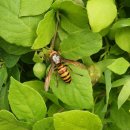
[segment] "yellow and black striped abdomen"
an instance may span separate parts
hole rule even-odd
[[[71,82],[71,78],[70,73],[67,68],[67,67],[62,64],[59,64],[57,65],[58,73],[64,82],[69,83]]]

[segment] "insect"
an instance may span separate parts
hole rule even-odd
[[[71,60],[65,59],[60,56],[59,52],[55,51],[52,50],[50,53],[49,58],[50,56],[51,66],[49,70],[48,74],[45,80],[45,91],[48,91],[49,86],[52,73],[54,70],[58,70],[57,71],[62,80],[66,83],[70,83],[72,79],[71,78],[70,72],[69,71],[67,67],[67,66],[64,65],[64,63],[66,63],[73,64],[84,68],[86,67],[82,64],[78,62]]]

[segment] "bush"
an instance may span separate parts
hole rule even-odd
[[[129,0],[53,0],[1,0],[0,3],[0,130],[51,130],[129,130],[130,128],[130,76],[129,61],[130,55],[130,4]]]

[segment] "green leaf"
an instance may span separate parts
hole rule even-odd
[[[54,104],[59,105],[59,103],[58,99],[54,94],[44,91],[43,90],[43,95],[48,99],[54,103]]]
[[[125,27],[127,28],[123,28],[117,31],[115,35],[115,40],[117,45],[123,50],[128,52],[129,54],[130,52],[130,36],[129,38],[130,34],[130,27]]]
[[[122,50],[115,44],[115,45],[111,47],[110,52],[110,54],[117,55],[117,56],[123,54],[125,52]]]
[[[1,110],[0,113],[0,129],[3,130],[30,130],[30,129],[27,123],[22,122],[18,121],[14,115],[8,111],[4,110]]]
[[[64,112],[55,114],[54,117],[54,124],[55,130],[102,130],[102,125],[101,121],[98,116],[87,111],[75,110],[71,110],[73,111]]]
[[[49,108],[47,113],[49,117],[53,116],[54,114],[63,110],[64,110],[64,108],[58,105],[54,104],[52,104]]]
[[[72,79],[71,83],[69,84],[65,83],[59,76],[56,76],[56,73],[53,74],[51,78],[51,80],[50,87],[51,87],[54,94],[62,101],[68,105],[74,107],[74,108],[83,109],[89,109],[93,107],[93,103],[92,88],[91,80],[89,76],[88,71],[86,69],[82,69],[73,65],[69,65],[70,69],[71,68],[70,72]]]
[[[125,73],[128,68],[130,65],[128,61],[127,61],[122,57],[117,59],[115,61],[107,67],[108,68],[115,73],[120,75]]]
[[[33,129],[31,130],[55,130],[53,124],[53,118],[51,117],[47,117],[49,118],[45,118],[41,120],[36,122],[33,126]]]
[[[0,110],[3,109],[9,110],[10,109],[8,99],[8,95],[9,83],[5,83],[7,84],[3,86],[0,92]]]
[[[92,33],[91,31],[81,30],[83,31],[76,32],[71,34],[61,42],[60,51],[61,49],[61,54],[64,58],[73,59],[71,60],[76,60],[80,59],[85,56],[86,56],[86,57],[91,55],[97,52],[101,49],[102,45],[102,41],[101,36],[97,33]]]
[[[21,120],[25,120],[31,122],[36,122],[38,120],[43,119],[41,118],[45,117],[46,111],[46,107],[43,99],[38,92],[37,92],[33,89],[27,86],[22,84],[15,80],[16,79],[11,78],[11,81],[9,93],[9,101],[11,108],[13,112],[17,117],[17,118]]]
[[[118,97],[118,109],[124,104],[129,97],[130,95],[130,79],[127,79],[127,80],[124,85],[121,91],[120,92],[119,96]]]
[[[63,41],[66,37],[67,39],[68,33],[66,31],[61,28],[59,28],[58,31],[58,35],[60,40]],[[59,45],[60,45],[60,44],[59,43]]]
[[[61,20],[60,25],[61,23],[61,28],[63,28],[66,32],[71,33],[78,31],[79,31],[83,30],[79,27],[70,22],[68,18],[67,18],[63,15],[60,16]]]
[[[3,59],[5,63],[6,67],[10,68],[14,66],[15,66],[18,61],[20,57],[21,56],[18,56],[6,53],[5,51],[0,48],[0,55]]]
[[[43,20],[41,20],[38,26],[37,31],[37,37],[32,47],[32,49],[38,49],[44,47],[49,44],[55,32],[55,25],[56,27],[55,18],[55,14],[54,10],[50,10],[50,11],[46,13]]]
[[[27,16],[34,15],[38,15],[43,13],[49,9],[53,1],[54,0],[21,0],[20,9],[20,16]]]
[[[36,36],[35,31],[37,25],[41,18],[40,16],[34,17],[26,17],[20,18],[18,17],[19,13],[20,0],[12,0],[14,1],[7,0],[3,0],[5,1],[0,1],[0,16],[1,20],[0,21],[0,36],[4,39],[12,44],[18,45],[26,47],[28,47],[32,45],[34,40]]]
[[[15,79],[19,81],[20,81],[20,71],[18,65],[17,65],[12,68],[8,69],[9,78],[10,76],[11,78],[11,76]]]
[[[120,128],[120,130],[129,130],[130,126],[130,113],[123,108],[118,109],[115,105],[111,108],[110,113],[110,118],[111,118],[113,123],[117,125],[116,126]]]
[[[79,27],[84,29],[84,28],[88,27],[87,21],[88,23],[87,13],[86,9],[82,6],[73,2],[73,1],[60,0],[56,0],[54,4],[52,5],[52,9],[53,7],[56,11],[57,10],[63,15],[73,24],[74,24]]]
[[[0,46],[6,53],[14,55],[19,55],[24,54],[30,51],[32,50],[28,47],[17,46],[13,44],[10,44],[2,39],[1,37],[0,40]]]
[[[43,57],[40,57],[40,56],[36,51],[33,57],[33,61],[37,63],[38,62],[43,62]]]
[[[114,2],[114,0],[89,0],[87,3],[87,10],[89,22],[91,27],[94,32],[98,32],[107,27],[112,23],[117,15],[117,11],[116,6]]]
[[[120,19],[113,24],[111,30],[111,31],[114,30],[112,31],[126,27],[129,27],[130,25],[130,18],[126,18],[124,19]]]
[[[95,104],[94,111],[94,113],[98,115],[103,121],[105,114],[105,113],[104,109],[103,109],[105,105],[104,98],[103,99],[102,98],[100,102],[99,100],[99,102]]]
[[[107,109],[109,101],[109,97],[112,86],[111,81],[111,71],[107,69],[106,69],[105,73],[105,77],[106,89],[106,107],[105,105],[106,109],[105,111],[106,113]]]
[[[41,94],[39,95],[43,95],[44,85],[45,84],[41,81],[37,80],[33,80],[31,81],[27,81],[22,84],[25,85],[26,85],[34,89],[38,92]]]
[[[126,76],[122,78],[114,81],[112,83],[112,87],[119,87],[125,84],[128,79],[129,81],[130,77],[130,76]]]
[[[71,0],[74,1],[76,3],[81,5],[84,6],[84,4],[82,0]]]
[[[3,84],[5,83],[8,76],[8,75],[6,67],[5,68],[4,66],[0,68],[0,91],[1,89]]]

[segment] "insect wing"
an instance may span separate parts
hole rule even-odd
[[[81,68],[86,69],[86,66],[83,64],[79,62],[67,59],[62,58],[61,61],[65,63],[72,64],[76,66]]]
[[[48,91],[50,83],[51,76],[53,71],[54,71],[54,66],[56,66],[52,63],[47,76],[45,80],[45,86],[44,87],[45,91]]]

